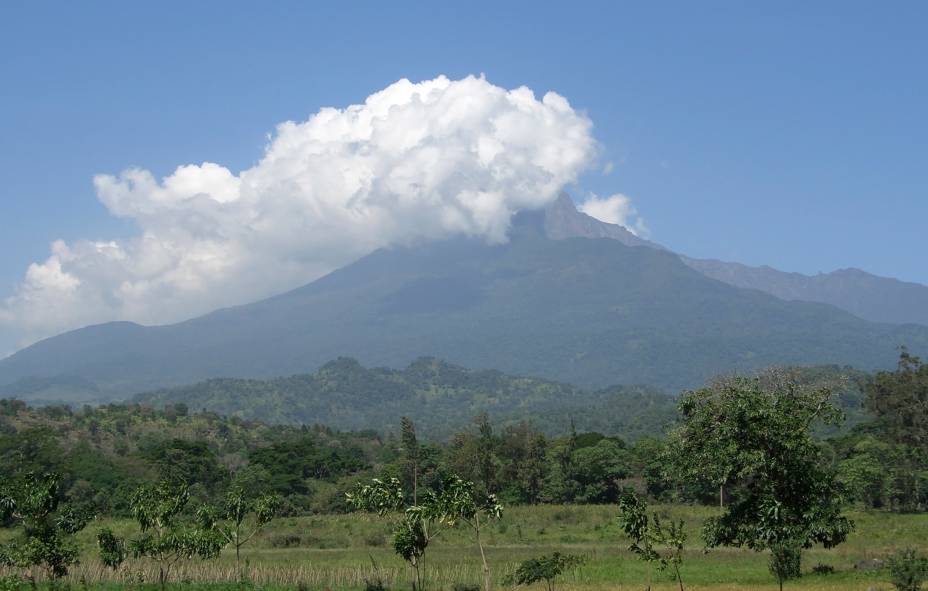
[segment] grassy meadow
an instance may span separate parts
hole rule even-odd
[[[366,581],[379,578],[390,589],[409,589],[412,572],[392,550],[388,521],[373,515],[353,514],[281,518],[259,534],[243,552],[248,578],[260,588],[362,589]],[[644,589],[646,566],[625,549],[628,543],[618,529],[615,506],[539,506],[509,508],[501,521],[488,527],[484,535],[493,577],[498,586],[521,560],[556,551],[581,555],[587,560],[583,566],[559,579],[557,589]],[[903,546],[928,547],[928,514],[904,515],[876,512],[851,512],[857,528],[846,543],[833,550],[815,548],[803,554],[803,578],[787,582],[787,588],[813,590],[891,590],[886,570],[861,572],[853,566],[863,559],[884,558]],[[656,508],[667,516],[686,519],[690,543],[682,571],[687,589],[742,590],[771,590],[777,587],[767,568],[767,555],[746,550],[718,549],[703,552],[698,526],[714,509],[688,506],[665,506]],[[429,547],[425,559],[429,588],[451,591],[456,584],[478,584],[481,580],[479,552],[465,529],[446,531]],[[68,578],[71,585],[149,587],[158,579],[155,566],[130,559],[117,574],[103,568],[96,557],[95,534],[105,524],[121,534],[134,534],[133,523],[126,521],[94,522],[78,535],[84,557]],[[171,575],[173,583],[214,589],[237,579],[234,553],[226,551],[220,559],[206,562],[196,560],[177,565]],[[671,576],[655,570],[653,590],[678,589]],[[834,567],[834,574],[812,574],[812,568],[820,563]]]

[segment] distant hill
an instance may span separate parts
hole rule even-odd
[[[785,300],[797,300],[830,304],[866,320],[899,324],[914,323],[928,326],[928,286],[877,276],[858,269],[845,269],[813,276],[780,271],[768,266],[755,267],[711,259],[697,259],[681,256],[684,263],[707,276],[737,287],[762,291]],[[563,194],[547,209],[545,223],[546,234],[553,239],[576,238],[611,238],[630,246],[646,246],[666,251],[661,245],[638,237],[622,226],[599,221],[577,210],[569,196]]]
[[[440,441],[465,428],[477,414],[486,412],[494,424],[503,425],[528,421],[550,436],[568,433],[572,424],[578,431],[595,431],[633,441],[645,436],[660,436],[677,420],[676,397],[647,386],[615,386],[587,391],[571,385],[541,379],[510,376],[494,370],[471,370],[431,358],[419,358],[404,369],[366,368],[353,359],[343,358],[324,364],[317,372],[267,380],[218,379],[136,395],[132,402],[163,408],[182,403],[191,408],[272,424],[323,424],[340,430],[398,432],[400,417],[407,416],[415,420],[421,434]],[[792,379],[805,385],[831,388],[848,417],[841,431],[864,420],[862,385],[869,375],[850,368],[828,366],[787,369]]]
[[[843,309],[867,320],[900,324],[915,323],[928,326],[928,286],[877,276],[858,269],[846,269],[811,276],[780,271],[767,266],[753,267],[740,264],[706,259],[701,260],[681,257],[686,264],[708,276],[738,287],[761,290],[786,300],[798,300],[827,303]]]
[[[154,327],[115,323],[85,328],[42,341],[0,362],[0,385],[28,378],[76,377],[98,388],[101,398],[125,398],[136,393],[218,377],[265,378],[309,372],[338,356],[350,356],[369,366],[401,367],[422,356],[435,356],[466,367],[493,369],[597,388],[612,384],[648,384],[670,391],[696,386],[717,373],[749,370],[769,365],[851,365],[864,369],[893,367],[898,345],[906,343],[915,354],[928,352],[928,327],[871,323],[825,304],[786,301],[758,291],[737,288],[696,272],[673,253],[645,246],[628,246],[615,239],[547,239],[544,217],[525,216],[518,221],[508,244],[494,245],[463,239],[421,246],[380,250],[297,290],[252,304],[221,310],[183,323]],[[34,398],[48,398],[43,392],[33,392]]]
[[[431,358],[418,359],[404,369],[365,368],[354,359],[343,358],[325,364],[317,372],[267,380],[214,379],[195,384],[137,395],[132,401],[160,407],[183,403],[190,407],[261,422],[280,424],[321,424],[342,430],[375,429],[382,432],[398,432],[400,417],[408,416],[415,420],[421,432],[432,438],[443,439],[466,427],[476,415],[485,411],[497,425],[529,420],[548,435],[562,434],[568,431],[572,420],[581,431],[593,430],[634,440],[646,435],[658,435],[675,417],[675,398],[649,387],[616,386],[597,391],[585,391],[570,385],[538,379],[508,376],[495,370],[470,370]]]

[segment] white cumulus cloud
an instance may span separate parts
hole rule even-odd
[[[620,225],[637,235],[641,237],[647,237],[649,233],[646,223],[632,204],[630,198],[621,194],[616,194],[606,197],[600,197],[592,193],[588,199],[578,206],[579,210],[603,222]]]
[[[86,324],[114,320],[161,323],[179,320],[221,307],[255,300],[308,282],[380,247],[428,241],[456,235],[481,237],[494,243],[505,240],[513,212],[543,207],[593,162],[596,150],[590,119],[574,110],[565,98],[551,91],[539,99],[528,87],[506,90],[475,76],[455,81],[440,77],[418,83],[401,80],[346,109],[324,108],[304,121],[279,124],[257,165],[237,173],[212,162],[179,166],[172,175],[159,179],[145,169],[133,168],[116,175],[102,174],[93,179],[99,199],[113,215],[134,220],[140,232],[130,240],[54,242],[48,259],[31,265],[14,294],[0,303],[0,325],[12,331],[20,344]]]

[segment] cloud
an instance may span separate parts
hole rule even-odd
[[[305,121],[280,123],[256,166],[236,173],[216,163],[186,164],[161,180],[140,167],[93,178],[98,198],[113,215],[134,220],[139,234],[127,240],[54,242],[48,259],[31,265],[13,296],[0,303],[0,325],[13,330],[20,344],[86,324],[117,319],[159,324],[187,318],[221,307],[251,301],[301,285],[380,247],[429,241],[456,235],[479,236],[491,242],[504,242],[513,212],[543,207],[592,163],[597,149],[590,119],[574,111],[566,99],[551,91],[539,99],[528,87],[506,90],[474,76],[455,81],[442,77],[417,83],[403,79],[368,97],[363,104],[322,109]]]
[[[592,193],[588,199],[577,207],[580,211],[603,222],[620,225],[637,235],[641,237],[647,237],[650,233],[644,220],[638,213],[627,196],[620,194],[615,194],[608,197],[601,198]]]

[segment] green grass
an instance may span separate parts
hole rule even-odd
[[[310,589],[362,589],[365,580],[380,577],[391,589],[408,589],[412,574],[391,549],[388,524],[377,516],[359,514],[282,518],[254,539],[245,552],[248,576],[260,588],[293,588],[301,584]],[[557,589],[565,591],[584,589],[643,589],[647,568],[625,549],[628,544],[618,529],[615,506],[510,507],[502,521],[491,525],[484,534],[493,576],[498,586],[520,561],[556,550],[586,556],[586,565],[564,576]],[[845,590],[891,589],[886,571],[859,572],[853,568],[858,561],[869,558],[884,558],[903,546],[928,547],[928,514],[905,515],[871,512],[851,512],[857,528],[846,543],[833,550],[816,548],[803,553],[804,577],[788,583],[788,588],[810,590]],[[716,549],[704,554],[698,527],[715,509],[701,507],[667,506],[656,509],[687,522],[690,544],[682,570],[687,589],[764,590],[777,588],[767,569],[767,555],[739,549]],[[479,553],[465,530],[446,531],[426,552],[427,574],[432,589],[450,590],[456,582],[476,584],[481,580]],[[74,568],[69,581],[104,585],[149,583],[157,579],[152,565],[130,560],[124,571],[113,576],[96,562],[95,534],[105,524],[123,535],[135,531],[129,521],[92,523],[79,537],[83,556],[82,564]],[[218,560],[206,563],[195,561],[179,566],[172,579],[192,583],[213,582],[212,591],[220,589],[219,582],[236,580],[235,556],[227,552]],[[668,574],[654,572],[655,591],[678,588]],[[830,575],[811,575],[812,566],[820,563],[830,565],[837,571]],[[296,546],[280,547],[288,535]]]

